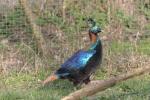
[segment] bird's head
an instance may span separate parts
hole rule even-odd
[[[87,22],[89,29],[89,36],[91,41],[94,42],[97,40],[98,34],[99,33],[101,32],[101,28],[97,25],[96,24],[95,20],[94,20],[91,18],[86,18],[88,19],[83,19]]]
[[[97,34],[101,32],[101,28],[97,25],[96,24],[95,20],[91,18],[86,18],[88,19],[83,19],[87,22],[89,29],[89,33],[97,35]]]

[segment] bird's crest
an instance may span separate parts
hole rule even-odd
[[[86,21],[90,29],[89,28],[89,32],[97,34],[97,33],[101,32],[101,28],[97,25],[96,26],[96,21],[94,19],[90,18],[84,18],[86,19],[82,19]]]

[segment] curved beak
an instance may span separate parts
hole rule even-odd
[[[48,77],[42,82],[43,86],[50,82],[51,82],[58,79],[58,76],[54,74],[53,74]]]

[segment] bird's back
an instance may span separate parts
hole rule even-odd
[[[94,72],[95,72],[96,69],[98,65],[101,61],[102,51],[101,42],[98,40],[95,44],[91,45],[91,47],[86,51],[80,50],[78,51],[72,56],[63,64],[62,64],[60,69],[58,69],[56,73],[58,74],[62,74],[63,75],[59,75],[62,76],[62,78],[66,78],[75,83],[82,83],[86,78],[90,77],[90,75]]]

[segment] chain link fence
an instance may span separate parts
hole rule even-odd
[[[110,72],[115,68],[122,70],[125,66],[128,71],[131,65],[136,66],[140,66],[144,63],[145,64],[149,59],[145,55],[141,56],[140,49],[138,42],[141,38],[146,32],[146,36],[149,36],[149,30],[150,14],[145,12],[150,9],[149,2],[145,0],[145,4],[143,1],[133,2],[133,0],[126,1],[122,0],[117,0],[109,2],[104,0],[96,0],[92,1],[88,0],[87,1],[83,0],[79,1],[75,0],[70,1],[64,0],[28,0],[28,6],[34,16],[35,22],[39,27],[46,42],[48,51],[48,57],[46,58],[40,57],[40,53],[37,47],[37,43],[35,38],[32,33],[33,31],[25,13],[22,7],[19,2],[21,0],[0,0],[0,57],[0,66],[1,72],[7,73],[13,70],[19,72],[36,70],[37,71],[42,67],[46,67],[53,68],[58,67],[62,63],[74,52],[89,45],[89,41],[87,31],[85,24],[82,20],[82,18],[91,17],[95,18],[104,30],[100,37],[107,37],[106,41],[103,41],[104,49],[104,61],[103,66],[107,66]],[[148,51],[149,49],[148,47],[144,48],[143,46],[145,54],[149,55]],[[134,7],[136,3],[141,3],[138,7]],[[116,6],[112,6],[112,4],[116,4]],[[140,11],[135,9],[140,8]],[[136,63],[140,61],[143,63]],[[145,44],[149,44],[146,41]],[[120,59],[118,62],[118,57]],[[124,5],[123,7],[120,5]],[[130,7],[127,6],[130,5]]]

